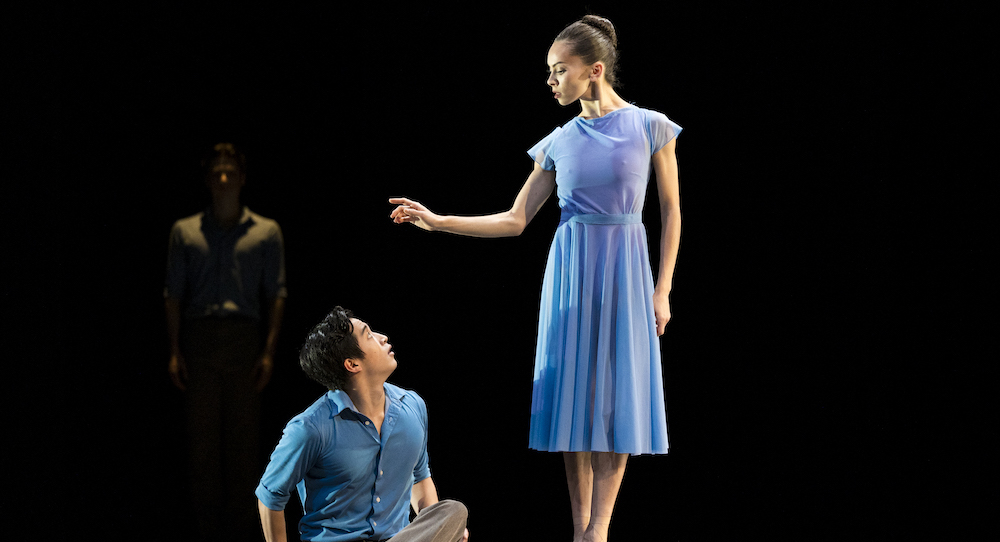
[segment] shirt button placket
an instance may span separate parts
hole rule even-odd
[[[377,516],[382,512],[382,508],[380,504],[381,500],[379,494],[381,484],[381,480],[384,472],[381,466],[383,448],[380,441],[379,451],[376,460],[377,475],[375,481],[372,494],[373,494],[374,500],[372,507],[375,514],[373,515]],[[377,526],[377,522],[373,518],[372,522],[373,526]]]

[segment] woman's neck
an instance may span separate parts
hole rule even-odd
[[[613,89],[607,82],[602,79],[598,82],[592,83],[588,93],[581,97],[579,101],[582,109],[580,116],[586,119],[597,118],[628,105]]]

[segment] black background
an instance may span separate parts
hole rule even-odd
[[[295,353],[308,328],[339,303],[391,336],[400,365],[391,381],[419,391],[430,406],[432,467],[440,495],[467,503],[474,540],[568,540],[572,529],[560,457],[526,449],[537,303],[544,259],[559,212],[553,197],[520,238],[481,241],[392,225],[388,196],[411,195],[441,213],[474,214],[506,210],[531,167],[525,150],[578,111],[556,105],[545,85],[545,54],[554,34],[588,10],[584,5],[524,9],[489,5],[461,7],[283,7],[261,4],[191,9],[146,4],[129,8],[39,8],[22,40],[9,40],[15,98],[6,105],[12,157],[30,157],[6,190],[19,224],[8,224],[8,243],[19,256],[9,267],[5,328],[28,347],[8,361],[33,370],[33,386],[7,382],[13,425],[20,504],[46,518],[25,525],[45,537],[97,528],[113,539],[176,540],[187,530],[179,392],[169,383],[161,294],[168,232],[172,222],[207,205],[198,159],[217,141],[233,141],[248,154],[247,206],[282,224],[289,294],[274,378],[265,393],[262,461],[276,442],[284,423],[324,391],[298,370]],[[987,215],[997,180],[976,167],[993,149],[978,132],[986,117],[977,100],[996,78],[977,11],[957,7],[896,10],[829,5],[779,9],[764,3],[633,8],[592,2],[590,10],[610,18],[619,29],[624,99],[665,113],[685,128],[677,146],[684,222],[668,331],[662,340],[671,454],[631,460],[616,510],[611,536],[617,540],[888,539],[938,528],[959,537],[996,501],[995,468],[976,459],[997,444],[988,391],[995,382],[987,305]],[[655,261],[659,226],[652,183],[645,220]]]

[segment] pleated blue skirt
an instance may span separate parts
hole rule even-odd
[[[652,300],[654,287],[649,260],[646,232],[637,215],[582,215],[563,221],[557,229],[549,252],[541,292],[528,447],[543,451],[612,452],[633,454],[664,454],[669,450],[659,340],[656,334]]]

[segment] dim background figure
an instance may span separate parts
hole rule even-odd
[[[170,349],[169,374],[175,386],[184,393],[192,504],[196,525],[202,540],[244,539],[257,533],[253,492],[259,472],[260,393],[270,380],[286,296],[283,241],[280,228],[275,221],[256,214],[241,204],[240,193],[246,181],[245,158],[229,143],[216,144],[213,155],[208,161],[205,182],[211,194],[211,205],[204,211],[177,221],[171,229],[164,296]]]

